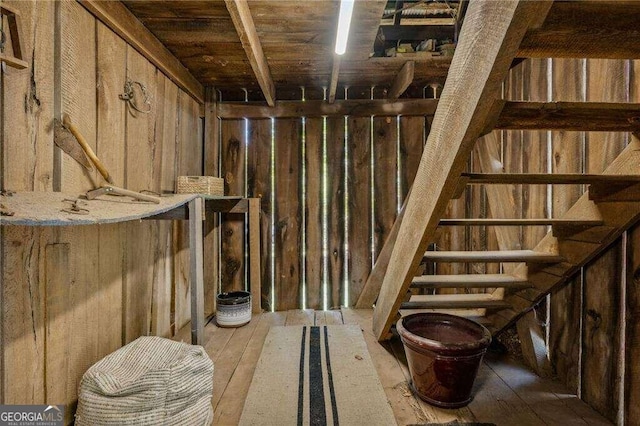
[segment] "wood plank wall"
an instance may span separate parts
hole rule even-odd
[[[173,191],[177,174],[202,174],[202,150],[198,104],[75,1],[49,2],[5,1],[21,12],[23,50],[31,67],[25,70],[7,69],[0,78],[1,147],[2,158],[0,174],[2,188],[18,191],[67,191],[80,194],[101,181],[96,172],[87,173],[54,146],[52,126],[53,118],[67,112],[107,167],[117,184],[136,190]],[[144,222],[98,226],[49,228],[1,227],[0,331],[2,354],[0,365],[0,402],[7,404],[68,404],[67,423],[72,420],[78,384],[84,371],[100,358],[141,335],[154,334],[169,337],[189,320],[187,229],[181,224]],[[119,97],[127,78],[143,82],[151,96],[151,114],[134,113]]]
[[[245,184],[234,187],[228,182],[227,193],[261,197],[263,305],[266,309],[281,310],[300,308],[326,309],[355,304],[374,262],[391,229],[400,206],[412,183],[425,139],[426,117],[390,117],[349,117],[278,119],[220,120],[220,153],[222,174],[228,180],[236,177],[237,164],[247,164]],[[223,231],[222,271],[231,263],[239,268],[232,274],[221,273],[221,288],[226,291],[244,287],[246,247],[241,237],[227,230],[225,223]],[[316,90],[294,90],[277,94],[280,100],[324,99],[324,92]],[[338,94],[338,98],[366,99],[385,95],[369,89],[354,88]],[[248,95],[224,90],[220,93],[221,101],[244,101]],[[236,140],[242,141],[243,149],[236,151],[227,148]],[[234,246],[225,247],[224,238],[234,238]]]

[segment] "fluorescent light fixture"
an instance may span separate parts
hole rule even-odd
[[[341,0],[337,33],[335,51],[336,54],[340,55],[345,54],[348,37],[352,14],[355,0]]]

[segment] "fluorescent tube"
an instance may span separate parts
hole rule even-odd
[[[337,33],[335,51],[336,54],[340,55],[345,54],[348,37],[352,14],[355,0],[341,0]]]

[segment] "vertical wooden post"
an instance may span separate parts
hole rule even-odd
[[[248,208],[249,234],[249,284],[252,297],[252,313],[261,313],[262,309],[261,304],[261,269],[260,246],[260,198],[249,198]]]
[[[192,344],[203,344],[204,322],[204,293],[203,270],[203,199],[198,197],[189,202],[189,229],[190,251],[190,276],[191,298],[191,328]]]
[[[219,245],[220,238],[219,213],[207,212],[204,233],[204,256],[208,259],[204,273],[205,289],[205,316],[216,311],[216,297],[220,288],[220,261],[221,255]],[[220,146],[219,121],[217,114],[217,90],[210,86],[205,88],[204,144],[204,175],[209,176],[220,176],[219,163]]]

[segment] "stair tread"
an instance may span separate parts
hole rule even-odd
[[[434,300],[428,301],[426,300],[422,301],[412,301],[401,303],[401,309],[479,309],[502,309],[511,308],[510,304],[502,300]]]
[[[553,173],[545,174],[521,173],[463,173],[462,177],[466,179],[468,184],[582,184],[601,183],[640,182],[640,175],[589,174],[580,174],[576,173],[566,174]]]
[[[576,220],[568,219],[546,218],[524,218],[520,219],[516,218],[457,218],[453,219],[441,219],[438,226],[527,226],[560,226],[564,225],[571,226],[599,226],[603,224],[603,220]]]
[[[461,274],[459,275],[425,275],[415,277],[412,281],[412,287],[417,288],[444,288],[457,287],[480,288],[502,287],[517,288],[526,288],[531,286],[527,279],[505,274]]]
[[[563,261],[562,257],[556,254],[552,253],[539,252],[531,250],[500,250],[496,251],[427,251],[424,255],[424,260],[438,262],[517,262],[540,263],[555,263]]]

